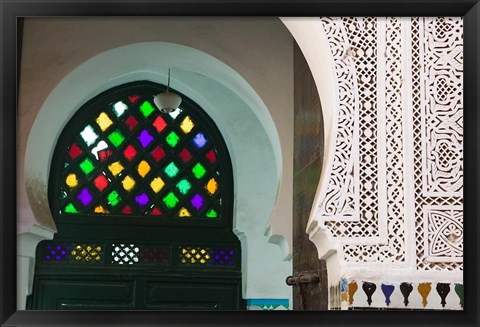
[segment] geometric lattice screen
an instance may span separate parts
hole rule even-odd
[[[153,94],[134,94],[124,94],[113,99],[106,105],[93,109],[84,122],[68,132],[72,139],[63,140],[62,148],[56,150],[61,152],[63,168],[55,188],[58,214],[63,216],[86,215],[133,216],[154,216],[160,219],[196,218],[211,219],[219,219],[221,211],[222,185],[221,170],[217,160],[218,153],[208,129],[196,115],[181,107],[168,114],[160,113],[153,104]]]

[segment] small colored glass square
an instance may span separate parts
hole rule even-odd
[[[171,178],[175,177],[178,174],[179,170],[175,164],[176,163],[172,162],[170,164],[166,166],[164,170],[167,175]]]
[[[126,126],[127,126],[130,131],[133,131],[138,124],[138,122],[134,116],[129,116],[125,121]]]
[[[165,184],[163,180],[159,177],[155,177],[150,184],[151,187],[154,192],[157,193],[162,189]]]
[[[122,101],[118,101],[120,102],[115,103],[113,107],[113,110],[117,117],[118,117],[122,116],[124,112],[128,109],[128,106],[124,103]]]
[[[117,191],[112,191],[108,196],[108,201],[111,206],[114,207],[121,201],[121,198]]]
[[[176,146],[178,143],[180,139],[177,134],[173,131],[172,131],[167,135],[166,140],[166,141],[172,148]]]
[[[198,133],[193,139],[192,141],[195,146],[199,149],[204,147],[207,142],[207,141],[203,133]]]
[[[131,103],[135,103],[138,99],[139,97],[138,95],[136,96],[129,96],[128,98]]]
[[[167,208],[171,209],[175,207],[179,201],[179,200],[172,191],[168,195],[163,198],[163,200]]]
[[[180,127],[185,134],[187,134],[194,128],[194,124],[189,116],[186,116],[180,125]]]
[[[135,200],[139,206],[143,207],[144,206],[149,203],[149,199],[146,193],[143,193],[138,196],[135,197]]]
[[[108,137],[110,141],[114,146],[118,148],[123,142],[125,139],[125,138],[118,128],[108,136]]]
[[[147,118],[148,118],[155,109],[154,108],[150,103],[149,101],[145,101],[140,107],[140,110],[144,117]]]
[[[72,144],[72,145],[69,150],[69,156],[73,159],[77,158],[78,156],[82,154],[83,151],[75,144]]]
[[[93,198],[91,194],[87,188],[85,188],[78,194],[77,198],[85,207],[89,205]]]
[[[158,133],[159,133],[164,130],[164,129],[167,125],[167,124],[164,119],[160,116],[158,116],[155,120],[152,125],[154,126]]]
[[[179,156],[184,163],[185,163],[189,162],[192,158],[192,155],[188,149],[185,148],[180,151]]]
[[[103,112],[96,118],[96,122],[102,131],[103,132],[109,128],[113,123],[112,121],[109,117],[105,112]]]
[[[198,210],[199,210],[203,207],[204,203],[204,200],[202,196],[198,194],[196,194],[190,201],[193,207],[194,207]]]
[[[143,148],[146,148],[152,142],[154,138],[153,137],[147,130],[143,130],[138,137],[137,137],[141,144]]]
[[[118,161],[109,165],[108,167],[111,173],[115,176],[116,176],[122,172],[124,168],[119,161]]]
[[[79,166],[80,166],[81,169],[85,174],[87,177],[95,168],[95,167],[90,159],[87,158],[81,162]]]
[[[166,154],[164,150],[159,146],[157,146],[152,152],[151,154],[153,159],[157,162],[158,162],[165,157]]]
[[[125,148],[124,153],[125,158],[130,161],[134,159],[137,154],[137,151],[135,149],[132,145],[130,145]]]
[[[212,164],[214,164],[216,162],[217,158],[214,150],[213,149],[209,151],[206,156],[207,160]]]
[[[125,190],[130,191],[135,185],[135,180],[130,176],[126,176],[122,181],[122,185]]]
[[[192,169],[192,171],[194,175],[197,179],[200,179],[205,175],[206,171],[202,164],[201,163],[197,163]]]
[[[146,176],[151,169],[150,165],[144,160],[142,160],[139,164],[137,168],[137,170],[139,174],[142,178]]]
[[[109,183],[107,178],[102,174],[99,174],[94,180],[94,184],[97,189],[102,192],[108,185]]]
[[[87,145],[88,146],[92,145],[96,140],[98,137],[93,128],[89,125],[88,124],[80,134],[82,138]]]
[[[191,183],[187,180],[185,179],[183,179],[177,183],[176,186],[179,189],[180,193],[184,195],[187,194],[191,187]]]

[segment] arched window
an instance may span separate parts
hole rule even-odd
[[[241,302],[240,245],[232,230],[233,181],[231,163],[226,145],[216,125],[198,105],[183,95],[180,107],[169,114],[161,113],[153,103],[153,96],[166,89],[162,85],[144,81],[122,85],[104,92],[85,104],[69,121],[60,135],[53,155],[49,180],[49,202],[58,230],[54,240],[41,242],[37,248],[37,262],[32,309],[71,309],[81,308],[102,309],[156,309],[196,308],[213,309],[239,309]],[[82,293],[93,285],[84,301],[78,292]],[[127,292],[117,299],[114,289]],[[230,299],[224,300],[226,291]],[[115,276],[108,281],[105,276]],[[65,286],[73,284],[81,288]]]

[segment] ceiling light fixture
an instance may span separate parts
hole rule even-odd
[[[166,92],[161,93],[156,95],[154,98],[154,102],[158,109],[163,113],[169,113],[177,109],[181,103],[182,101],[181,97],[175,93],[169,91],[170,79],[170,67],[168,70],[168,79],[167,88]]]

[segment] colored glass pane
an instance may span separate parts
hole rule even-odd
[[[45,248],[45,260],[50,261],[62,261],[69,260],[70,258],[71,245],[61,244],[48,244]]]
[[[202,164],[201,163],[197,163],[192,169],[192,171],[195,177],[198,179],[202,178],[205,175],[206,171]]]
[[[149,198],[146,193],[143,193],[135,197],[135,201],[136,201],[138,205],[143,207],[144,206],[149,202]]]
[[[189,162],[192,158],[192,155],[188,149],[184,148],[179,154],[179,156],[184,163],[185,163]]]
[[[207,160],[212,164],[214,164],[215,163],[217,159],[216,156],[215,152],[213,149],[209,151],[206,156]]]
[[[188,247],[186,248],[182,248],[180,256],[181,260],[182,263],[187,264],[206,264],[210,258],[209,248],[192,248]]]
[[[190,217],[191,215],[189,211],[185,208],[181,208],[178,214],[179,217]]]
[[[193,207],[194,207],[198,210],[199,210],[203,207],[204,203],[204,200],[202,196],[198,194],[196,194],[190,201]]]
[[[133,146],[131,145],[130,145],[125,148],[124,153],[125,158],[130,161],[134,159],[137,153],[137,152]]]
[[[207,211],[206,216],[206,217],[211,218],[217,218],[218,216],[217,212],[213,209],[211,209]]]
[[[157,193],[162,189],[165,184],[163,180],[159,177],[157,177],[153,179],[150,184],[151,187],[154,192]]]
[[[65,212],[68,213],[78,213],[77,209],[75,207],[72,203],[69,203],[65,208]]]
[[[93,198],[90,192],[87,188],[84,188],[77,196],[77,198],[85,207],[89,205]]]
[[[167,207],[167,208],[171,209],[175,207],[179,201],[179,200],[175,195],[173,192],[169,192],[163,199],[164,202]]]
[[[139,164],[137,168],[138,173],[142,178],[146,176],[150,170],[151,168],[149,164],[144,160],[142,160]]]
[[[80,134],[82,138],[87,145],[88,146],[92,145],[96,140],[98,137],[93,128],[89,125],[88,124]]]
[[[114,146],[118,148],[123,142],[125,138],[118,128],[108,136],[109,139]]]
[[[133,103],[136,102],[138,100],[139,96],[129,96],[128,98],[132,104]]]
[[[198,133],[193,139],[192,141],[195,146],[199,149],[204,147],[207,142],[207,141],[203,133]]]
[[[216,192],[218,188],[218,184],[215,178],[211,178],[208,182],[206,186],[206,189],[210,195],[212,195]]]
[[[91,151],[91,152],[95,157],[98,161],[99,157],[98,152],[99,152],[108,148],[108,144],[104,141],[99,141],[96,147],[94,147]]]
[[[194,124],[190,118],[189,116],[186,116],[180,125],[180,127],[185,134],[187,134],[193,129],[194,125]]]
[[[71,188],[73,188],[77,186],[78,184],[78,180],[76,174],[72,173],[66,177],[66,184]]]
[[[115,103],[113,107],[113,110],[117,117],[118,117],[122,116],[124,112],[128,109],[128,106],[124,103],[122,101],[118,101],[120,102]]]
[[[167,135],[166,140],[166,141],[172,148],[176,146],[178,143],[180,139],[177,134],[173,131],[172,131]]]
[[[152,152],[151,154],[154,160],[158,162],[159,161],[164,158],[166,153],[165,152],[160,146],[157,146]]]
[[[135,185],[135,180],[130,176],[126,176],[122,181],[122,185],[125,190],[130,191]]]
[[[79,166],[80,166],[81,169],[85,174],[87,177],[95,168],[95,167],[90,159],[87,158],[81,162]]]
[[[154,108],[150,103],[149,101],[145,101],[140,107],[140,110],[144,117],[147,118],[148,118],[155,109]]]
[[[160,116],[158,116],[155,120],[152,125],[154,126],[158,133],[160,133],[167,125],[167,124],[164,119]]]
[[[96,121],[98,125],[102,131],[103,132],[109,128],[113,123],[111,119],[109,117],[105,112],[102,112],[96,119]]]
[[[175,177],[178,174],[179,170],[175,164],[176,163],[172,162],[170,164],[166,166],[164,170],[167,175],[171,178]]]
[[[109,165],[108,167],[111,173],[115,176],[116,176],[122,172],[124,168],[119,161],[118,161]]]
[[[178,116],[182,111],[180,108],[178,108],[173,111],[168,114],[172,117],[172,119],[176,119]]]
[[[104,208],[101,205],[96,207],[95,208],[94,212],[97,213],[110,213]]]
[[[122,209],[122,213],[127,214],[131,214],[132,212],[132,210],[128,204],[127,206],[126,206]]]
[[[112,151],[108,149],[104,149],[106,150],[100,150],[98,153],[99,159],[101,162],[105,162],[112,154]]]
[[[215,265],[233,265],[234,261],[233,262],[234,254],[235,253],[233,249],[225,248],[215,248],[217,249],[212,249],[209,251],[211,256],[210,264]]]
[[[138,124],[138,122],[134,116],[129,116],[125,121],[125,123],[130,131],[133,131],[134,129]]]
[[[108,196],[107,198],[109,203],[112,207],[115,207],[121,200],[121,198],[117,191],[112,191]]]
[[[143,130],[138,137],[138,139],[140,142],[143,148],[145,148],[152,142],[154,138],[153,137],[147,130]]]
[[[190,182],[188,180],[184,179],[183,179],[177,183],[176,186],[179,190],[181,194],[185,195],[190,190],[191,186]]]
[[[83,151],[75,144],[72,144],[72,145],[69,150],[69,156],[73,159],[77,158],[78,156],[82,154]]]
[[[83,244],[81,245],[75,245],[71,252],[72,257],[77,261],[91,262],[92,261],[100,261],[102,257],[103,251],[102,252],[102,247],[97,245],[92,244],[92,245]]]
[[[152,209],[149,213],[152,215],[161,215],[161,211],[157,208],[156,207]]]
[[[106,177],[102,174],[99,174],[94,180],[94,184],[96,188],[100,191],[102,191],[107,187],[109,183]]]

